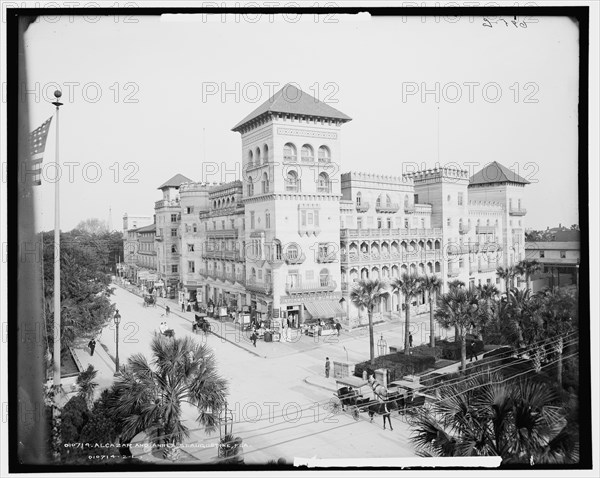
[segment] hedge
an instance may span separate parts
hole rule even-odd
[[[400,352],[376,357],[373,365],[368,361],[362,362],[355,365],[354,375],[358,377],[362,377],[363,371],[367,370],[367,376],[373,375],[376,369],[385,368],[390,371],[390,380],[392,381],[401,379],[405,376],[419,373],[433,367],[435,360],[434,356],[420,355],[411,355],[407,356]]]
[[[442,349],[441,356],[442,359],[460,361],[461,359],[461,345],[460,341],[451,341],[443,340],[436,343],[436,348],[438,347]],[[482,340],[477,339],[468,337],[467,340],[467,359],[469,354],[468,345],[470,341],[475,341],[475,350],[477,354],[481,354],[483,350],[484,344]]]

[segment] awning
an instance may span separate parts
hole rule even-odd
[[[307,301],[304,305],[313,318],[333,318],[340,317],[344,315],[344,311],[337,300],[332,299],[318,301],[308,302]]]

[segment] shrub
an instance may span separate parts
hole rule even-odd
[[[390,370],[390,380],[398,380],[407,375],[416,374],[424,371],[432,367],[435,363],[435,358],[430,355],[411,355],[407,356],[402,353],[395,353],[376,357],[375,362],[372,366],[369,360],[355,365],[354,376],[362,377],[363,371],[367,369],[367,375],[373,375],[376,369],[384,368]]]
[[[441,356],[442,359],[458,361],[461,360],[461,345],[460,341],[450,341],[444,340],[437,343],[436,345],[442,349]],[[475,343],[475,350],[478,355],[483,351],[484,344],[481,340],[469,337],[467,337],[467,345],[472,339]],[[468,355],[468,347],[467,349],[467,357]]]
[[[432,348],[429,345],[424,344],[411,348],[412,356],[433,356],[436,360],[442,357],[442,348],[438,346]]]

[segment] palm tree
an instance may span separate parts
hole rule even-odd
[[[473,292],[460,288],[452,288],[450,291],[442,295],[438,301],[438,307],[435,313],[435,317],[439,324],[445,328],[454,327],[457,332],[457,337],[461,345],[461,365],[463,372],[466,372],[466,335],[471,325],[476,319],[479,312],[479,307],[477,297]]]
[[[514,278],[518,273],[516,267],[512,265],[505,267],[497,267],[496,273],[500,279],[504,279],[505,283],[505,293],[508,295],[513,286],[513,282]]]
[[[412,299],[422,292],[422,286],[420,277],[417,274],[404,272],[401,276],[393,279],[391,285],[393,293],[397,291],[403,295],[405,302],[405,333],[404,354],[409,356],[410,352],[409,334],[410,336],[410,307]]]
[[[497,300],[499,293],[499,291],[495,285],[491,284],[477,285],[475,291],[478,298],[482,303],[480,309],[480,313],[478,316],[478,330],[479,328],[481,338],[483,338],[485,329],[488,324],[493,321],[497,307]]]
[[[359,310],[366,309],[368,314],[370,346],[370,358],[371,364],[374,364],[375,355],[373,327],[373,310],[381,303],[383,295],[388,293],[384,283],[377,279],[361,279],[355,284],[350,293],[350,298],[352,302]]]
[[[451,281],[448,281],[447,285],[449,290],[452,289],[465,287],[465,283],[459,279],[455,279]]]
[[[437,295],[441,289],[442,285],[441,279],[436,275],[425,275],[421,280],[422,290],[427,291],[430,311],[430,344],[431,348],[435,348],[435,337],[434,328],[435,324],[434,317],[434,303]]]
[[[216,362],[212,351],[204,344],[200,344],[188,337],[180,339],[167,338],[157,333],[150,344],[154,359],[150,364],[142,353],[131,356],[115,384],[115,390],[118,396],[115,406],[115,412],[123,421],[123,437],[129,440],[142,431],[150,433],[156,432],[158,439],[162,436],[165,445],[163,457],[175,460],[179,455],[178,445],[189,435],[189,431],[182,421],[182,406],[185,402],[195,407],[198,413],[197,421],[204,426],[207,433],[212,433],[219,421],[219,412],[224,407],[227,391],[227,381],[219,376],[216,369]]]
[[[517,464],[570,463],[577,459],[578,440],[566,435],[568,423],[565,410],[557,404],[557,396],[551,387],[541,382],[522,380],[507,381],[502,375],[488,373],[439,388],[439,399],[433,402],[430,408],[422,408],[412,422],[416,434],[411,438],[421,456],[500,456],[503,464]]]
[[[80,372],[76,380],[76,384],[79,386],[79,390],[78,395],[84,398],[85,401],[89,410],[92,410],[94,401],[93,399],[95,390],[98,385],[99,384],[93,381],[97,374],[97,372],[91,364],[90,364],[86,370]]]
[[[531,276],[543,269],[543,265],[538,261],[533,259],[531,260],[522,260],[515,266],[517,271],[520,275],[524,275],[526,279],[526,285],[529,290],[530,288],[530,280]]]
[[[564,336],[577,328],[577,303],[574,297],[569,293],[559,288],[546,289],[536,294],[534,307],[541,318],[543,324],[542,327],[546,337],[555,339],[553,343],[553,348],[558,357],[557,362],[557,383],[562,388],[562,370],[563,366],[562,357],[564,349]]]

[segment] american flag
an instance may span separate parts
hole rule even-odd
[[[29,145],[30,157],[28,173],[33,175],[33,185],[41,185],[41,175],[43,156],[45,149],[49,128],[53,117],[50,117],[39,127],[30,133]]]

